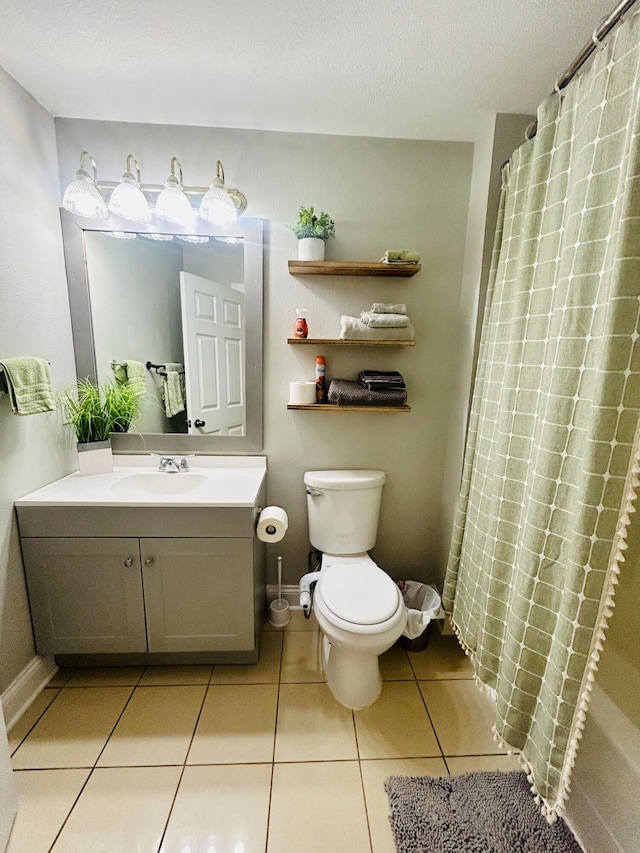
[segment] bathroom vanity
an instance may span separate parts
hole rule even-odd
[[[191,471],[161,474],[152,458],[119,456],[113,473],[84,477],[70,475],[15,501],[37,651],[44,655],[55,655],[59,664],[216,663],[256,662],[265,609],[265,546],[255,535],[257,518],[266,500],[266,461],[264,457],[199,457],[191,461]]]

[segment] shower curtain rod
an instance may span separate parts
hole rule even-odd
[[[559,92],[566,87],[593,53],[631,7],[635,4],[637,0],[622,0],[601,22],[594,31],[591,40],[585,44],[578,55],[558,79],[555,84],[554,91]],[[537,119],[527,130],[526,135],[527,139],[531,139],[537,134]]]

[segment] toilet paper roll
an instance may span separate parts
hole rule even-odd
[[[316,385],[315,381],[291,381],[290,387],[289,403],[293,405],[311,405],[316,403]]]
[[[258,520],[257,529],[257,534],[259,539],[264,542],[270,542],[277,543],[283,539],[288,527],[288,517],[286,512],[283,508],[276,506],[268,506],[262,510]]]

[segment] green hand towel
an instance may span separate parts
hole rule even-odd
[[[420,255],[414,252],[407,250],[387,250],[384,254],[381,260],[382,262],[391,263],[418,263],[420,260]]]
[[[27,415],[41,413],[55,410],[56,406],[51,384],[49,366],[46,360],[34,357],[17,357],[0,360],[0,368],[4,368],[7,388],[13,412],[20,415]]]
[[[129,359],[121,362],[112,362],[111,365],[116,383],[120,385],[129,385],[137,394],[142,395],[146,393],[146,369],[145,365],[138,361]]]
[[[166,416],[171,417],[185,410],[184,369],[183,365],[179,363],[165,363],[166,376],[163,377],[162,392]]]

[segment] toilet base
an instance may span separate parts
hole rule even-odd
[[[325,673],[328,685],[337,702],[350,709],[361,710],[373,705],[379,697],[382,690],[382,681],[379,668],[378,654],[366,653],[332,643],[324,635],[323,642],[323,654]]]

